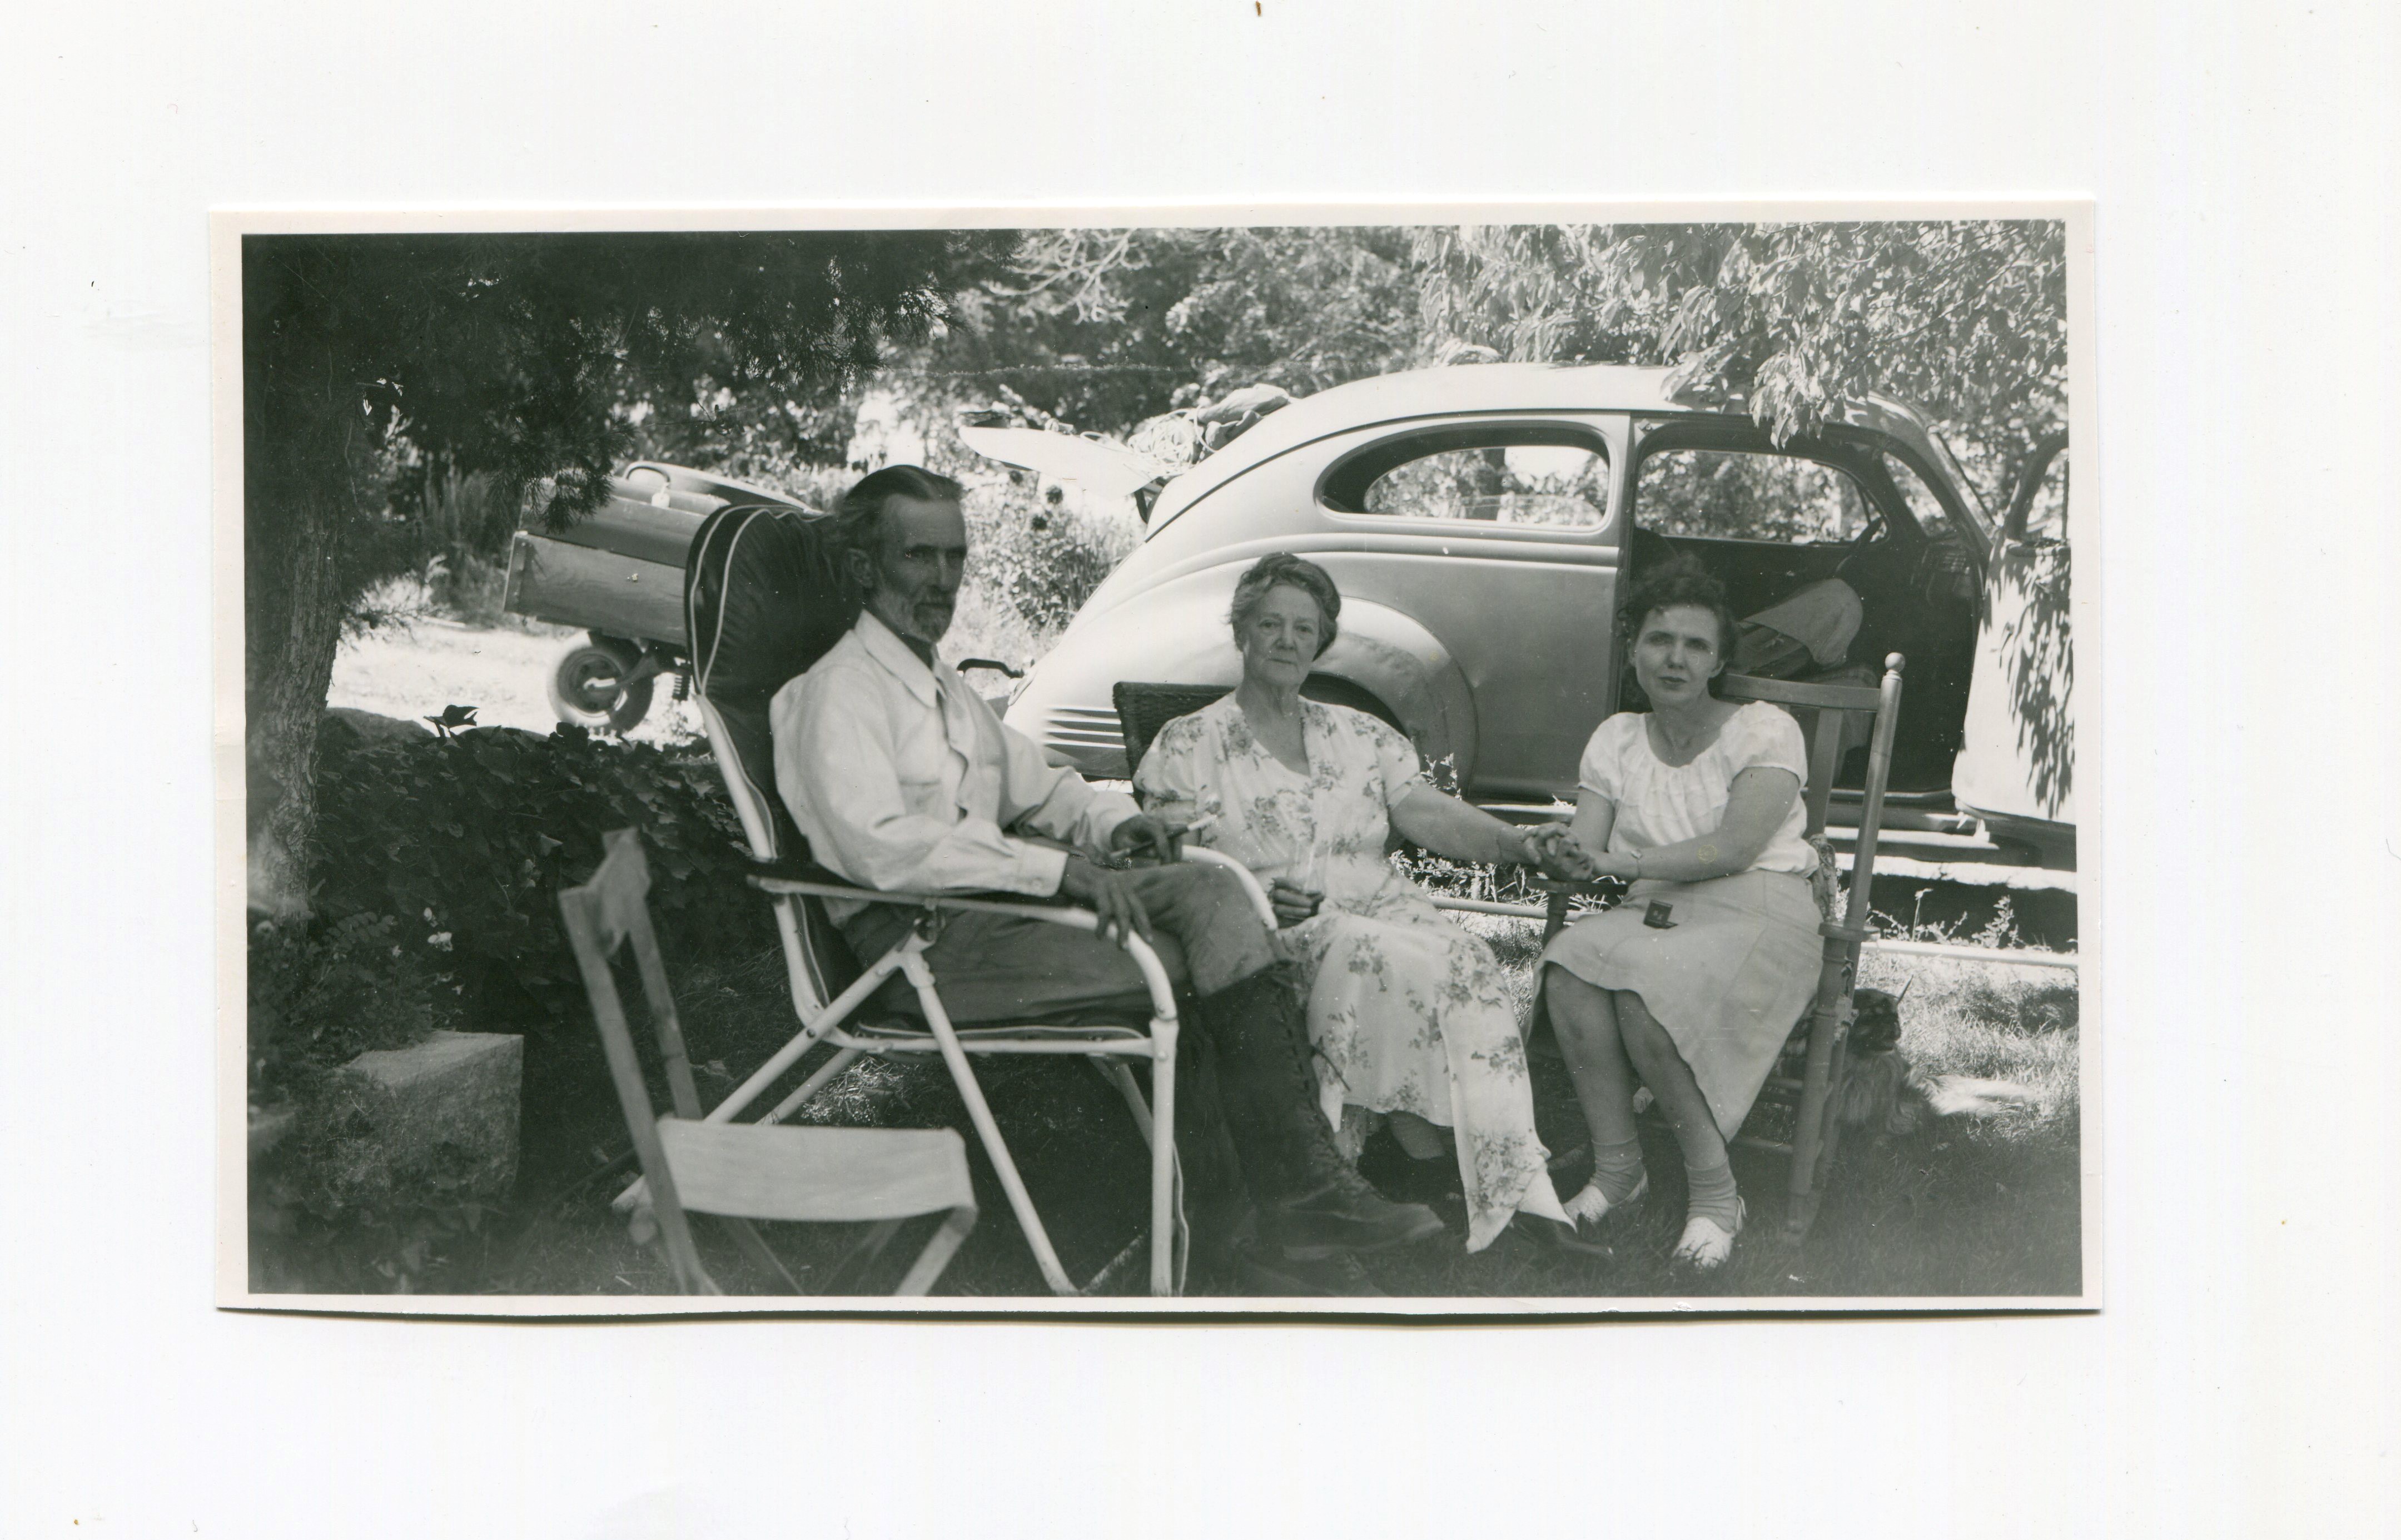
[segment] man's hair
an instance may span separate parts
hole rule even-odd
[[[1318,655],[1330,646],[1338,634],[1341,595],[1328,573],[1321,566],[1287,552],[1276,552],[1260,558],[1238,579],[1228,617],[1229,624],[1238,633],[1256,612],[1268,593],[1278,584],[1297,587],[1310,597],[1319,610],[1323,625]]]
[[[858,551],[868,557],[871,568],[881,560],[884,513],[892,498],[956,502],[963,500],[964,489],[959,482],[916,465],[890,465],[866,475],[845,492],[827,531],[837,551]]]
[[[1679,555],[1650,569],[1634,584],[1621,612],[1629,649],[1651,616],[1667,608],[1691,607],[1709,611],[1716,620],[1721,663],[1730,669],[1737,639],[1737,620],[1731,607],[1724,584],[1706,571],[1691,556]],[[1718,695],[1724,668],[1708,681],[1708,694]]]

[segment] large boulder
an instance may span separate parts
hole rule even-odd
[[[313,1184],[344,1206],[504,1201],[513,1187],[517,1164],[523,1039],[515,1035],[440,1032],[409,1048],[364,1052],[345,1066],[337,1078],[343,1111],[336,1135],[316,1153],[321,1165]]]
[[[398,739],[415,739],[432,736],[431,728],[424,722],[395,718],[351,708],[329,708],[324,715],[329,722],[339,723],[352,731],[364,743],[373,744]]]

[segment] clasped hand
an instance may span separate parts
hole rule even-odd
[[[1547,823],[1523,831],[1523,836],[1541,871],[1547,876],[1559,881],[1593,881],[1607,874],[1564,823]]]

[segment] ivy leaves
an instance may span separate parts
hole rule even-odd
[[[452,939],[448,964],[464,1017],[489,1029],[540,1031],[583,1012],[583,992],[559,921],[557,892],[586,876],[600,859],[600,834],[628,825],[641,829],[656,875],[651,904],[670,956],[767,942],[766,908],[745,885],[738,826],[711,770],[649,746],[609,741],[564,725],[548,737],[496,727],[371,745],[329,721],[321,750],[313,871],[318,912],[333,924],[356,914],[432,914]]]

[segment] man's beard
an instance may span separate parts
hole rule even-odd
[[[944,637],[954,616],[955,599],[923,598],[904,605],[894,602],[894,597],[888,594],[871,596],[867,607],[896,634],[931,648]]]
[[[912,608],[912,622],[916,634],[928,643],[939,642],[946,633],[954,616],[955,601],[928,599],[921,601]]]

